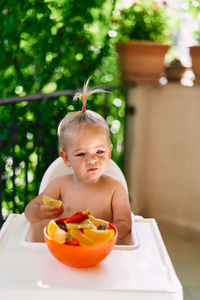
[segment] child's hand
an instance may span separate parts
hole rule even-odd
[[[51,219],[59,217],[64,211],[64,210],[63,206],[57,207],[47,206],[43,204],[41,204],[39,210],[39,212],[41,219]]]

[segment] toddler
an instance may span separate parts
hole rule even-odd
[[[55,218],[71,216],[78,211],[89,209],[95,217],[104,219],[114,224],[118,230],[118,240],[124,240],[129,234],[131,230],[131,211],[128,196],[123,184],[115,178],[104,174],[108,166],[109,161],[111,158],[112,145],[110,139],[109,128],[107,123],[103,117],[93,111],[86,110],[86,105],[87,99],[91,94],[104,91],[99,89],[87,90],[89,79],[84,86],[82,93],[77,93],[74,98],[75,100],[80,99],[83,105],[82,111],[74,112],[67,114],[58,127],[59,149],[59,153],[67,167],[71,166],[74,172],[73,174],[62,176],[57,178],[50,183],[43,192],[31,201],[25,208],[25,216],[32,224]],[[59,199],[63,202],[61,207],[49,207],[44,205],[42,201],[43,195],[47,195],[55,199]]]

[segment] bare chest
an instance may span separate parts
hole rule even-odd
[[[112,204],[111,206],[112,200],[113,192],[106,188],[107,187],[99,189],[84,189],[72,188],[64,189],[62,195],[62,199],[64,210],[63,216],[69,216],[79,211],[90,209],[93,215],[98,218],[102,218],[112,222]]]

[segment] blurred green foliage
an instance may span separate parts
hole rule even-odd
[[[195,23],[195,29],[192,33],[195,43],[193,44],[199,44],[200,42],[200,0],[185,0],[185,6],[183,11],[187,18],[189,14],[190,15],[192,20],[193,20],[193,23]]]
[[[106,84],[120,81],[116,77],[117,68],[115,51],[111,39],[108,34],[110,25],[110,19],[115,1],[106,0],[90,0],[86,1],[64,0],[23,0],[19,1],[8,0],[0,2],[0,23],[1,27],[0,36],[0,93],[1,97],[7,97],[16,94],[20,96],[28,94],[33,94],[39,91],[45,93],[53,92],[56,90],[80,88],[85,80],[92,74],[94,74],[90,84]]]
[[[119,9],[114,11],[113,22],[118,33],[117,39],[120,41],[125,42],[132,40],[147,40],[167,43],[171,42],[170,14],[168,10],[166,1],[145,0],[140,0],[138,1],[133,1],[132,5],[127,8]]]
[[[81,1],[67,0],[23,0],[19,1],[7,0],[1,0],[0,5],[0,98],[12,96],[23,96],[39,93],[46,94],[61,90],[81,88],[88,77],[92,75],[90,86],[107,85],[120,83],[117,59],[114,43],[110,33],[111,17],[116,1],[104,0]],[[58,156],[56,131],[59,121],[69,111],[80,109],[80,104],[72,104],[72,96],[62,96],[49,100],[44,97],[38,101],[27,102],[23,101],[15,104],[0,105],[0,173],[1,178],[0,187],[0,200],[2,209],[1,213],[5,216],[12,211],[22,213],[27,202],[37,195],[41,178],[48,165]],[[91,97],[88,102],[88,108],[101,113],[107,120],[111,129],[111,136],[114,147],[113,152],[113,159],[122,167],[124,121],[125,107],[124,94],[123,90],[113,90],[109,93],[101,94]]]

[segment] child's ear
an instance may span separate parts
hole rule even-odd
[[[71,165],[68,159],[68,157],[66,153],[62,150],[59,152],[59,154],[62,158],[64,162],[66,165],[66,166],[70,167]]]
[[[109,159],[111,159],[111,154],[113,146],[111,143],[109,146]]]

